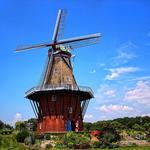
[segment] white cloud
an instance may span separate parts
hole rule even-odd
[[[115,90],[110,88],[107,84],[104,84],[100,86],[97,91],[95,95],[95,98],[98,100],[103,99],[112,98],[116,96],[116,91]]]
[[[134,49],[139,47],[132,42],[130,40],[129,42],[123,43],[118,49],[118,53],[116,57],[113,57],[113,61],[115,65],[125,64],[126,63],[130,60],[136,57],[137,57],[133,52]],[[131,52],[132,50],[132,54]]]
[[[96,73],[96,70],[95,69],[91,71],[88,73],[92,74]]]
[[[120,77],[120,75],[129,73],[138,71],[140,69],[136,67],[118,67],[120,68],[115,68],[109,69],[109,73],[110,74],[106,75],[105,79],[108,80],[112,80],[116,78]]]
[[[109,97],[115,97],[116,95],[115,96],[115,91],[113,90],[109,90],[105,91],[104,95],[105,95]]]
[[[14,117],[13,122],[14,123],[18,121],[23,121],[24,120],[22,114],[17,112]]]
[[[129,80],[128,82],[131,81],[142,81],[140,80],[144,81],[142,80],[148,80],[146,81],[150,80],[150,76],[143,76],[141,77],[137,77]]]
[[[150,113],[146,113],[146,114],[139,115],[144,117],[145,116],[149,116],[150,118]]]
[[[97,63],[98,67],[100,67],[100,68],[105,66],[105,64],[103,63]]]
[[[137,56],[134,54],[128,53],[120,49],[118,52],[118,56],[116,56],[116,59],[123,59],[127,60],[135,58]]]
[[[120,112],[125,111],[126,112],[133,111],[133,108],[125,105],[115,105],[111,104],[109,105],[104,105],[99,108],[96,108],[99,110],[103,112]]]
[[[96,120],[96,116],[95,118],[92,114],[85,114],[84,118],[84,122],[94,122]]]
[[[150,85],[148,85],[148,82],[140,81],[138,81],[135,88],[132,89],[127,91],[125,94],[125,98],[123,99],[136,102],[150,105]]]
[[[89,119],[93,118],[93,115],[91,114],[85,114],[84,119]]]

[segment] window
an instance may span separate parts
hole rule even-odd
[[[71,114],[73,111],[72,107],[69,107],[69,113]]]
[[[52,101],[56,101],[56,95],[52,95],[51,99]]]

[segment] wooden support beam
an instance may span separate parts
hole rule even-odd
[[[36,117],[37,118],[38,118],[38,114],[35,109],[33,105],[31,100],[29,100],[32,108]]]
[[[35,104],[39,112],[40,119],[42,120],[43,119],[41,110],[37,102],[35,102]]]
[[[33,104],[38,116],[38,119],[40,117],[38,109],[35,103],[35,101],[33,101]]]

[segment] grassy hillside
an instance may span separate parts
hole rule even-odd
[[[126,117],[124,118],[120,118],[113,120],[104,121],[100,121],[93,123],[84,123],[84,132],[80,133],[69,132],[65,134],[52,134],[50,133],[42,135],[37,134],[36,131],[37,119],[30,119],[24,122],[17,122],[14,128],[9,125],[5,124],[0,120],[0,150],[26,150],[31,149],[35,150],[54,149],[100,149],[105,148],[105,150],[112,148],[115,150],[150,150],[150,117],[140,117],[130,118]],[[96,135],[91,134],[91,131],[95,131],[96,130],[100,133]]]

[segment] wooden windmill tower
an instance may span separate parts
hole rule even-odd
[[[83,131],[83,118],[88,105],[90,99],[93,98],[93,94],[92,90],[88,87],[78,86],[73,73],[73,69],[71,63],[71,49],[80,48],[78,47],[87,46],[92,44],[96,44],[100,38],[100,33],[84,36],[73,38],[66,39],[62,40],[58,40],[62,31],[64,20],[65,13],[64,10],[59,10],[54,31],[53,37],[51,43],[44,43],[36,45],[20,47],[15,50],[18,52],[35,48],[49,47],[48,54],[48,58],[47,65],[45,69],[44,74],[42,78],[41,84],[37,86],[32,88],[25,93],[25,97],[30,100],[31,105],[35,114],[38,119],[38,125],[37,129],[39,133],[52,132],[75,131]]]

